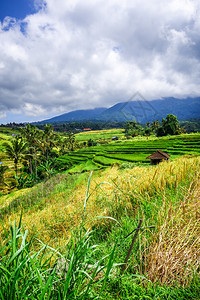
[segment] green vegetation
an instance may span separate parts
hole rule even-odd
[[[17,134],[13,134],[6,139],[4,141],[1,145],[3,154],[1,158],[2,162],[4,163],[5,167],[13,163],[14,163],[15,174],[16,184],[18,188],[30,187],[41,180],[48,178],[55,173],[54,168],[54,162],[55,158],[59,156],[59,154],[66,153],[65,148],[73,150],[74,134],[72,133],[69,140],[69,132],[68,137],[64,139],[54,132],[52,125],[45,125],[43,130],[38,130],[35,126],[30,124],[26,124],[26,126],[19,129]],[[9,184],[6,189],[2,192],[6,193],[9,189]],[[14,189],[12,184],[12,186],[10,186],[10,190]],[[13,177],[12,172],[9,177]],[[17,171],[19,166],[20,172]],[[2,181],[1,185],[6,182]]]
[[[176,116],[175,116],[172,114],[168,114],[165,120],[163,117],[161,125],[157,128],[157,136],[175,135],[179,135],[183,131],[180,126]]]
[[[152,123],[148,122],[147,121],[146,126],[142,126],[138,123],[136,121],[132,121],[126,122],[125,127],[124,125],[125,131],[125,135],[127,138],[130,137],[134,137],[140,135],[144,135],[148,136],[152,134],[154,134],[157,136],[178,135],[182,133],[182,132],[186,132],[185,129],[180,127],[180,123],[177,119],[177,117],[172,114],[167,114],[166,119],[162,118],[162,122],[161,123],[157,120],[152,122]]]
[[[20,140],[25,147],[23,153],[18,153],[21,158],[20,171],[16,178],[18,183],[18,188],[30,187],[41,180],[47,179],[57,172],[63,171],[67,170],[71,175],[74,172],[81,172],[100,169],[110,166],[116,163],[119,164],[127,163],[138,164],[146,164],[150,163],[145,158],[158,149],[165,151],[170,155],[172,159],[184,154],[189,155],[199,155],[199,146],[200,134],[184,134],[176,136],[170,136],[158,138],[152,135],[146,137],[147,129],[156,131],[159,127],[158,121],[147,125],[146,129],[142,129],[142,127],[134,122],[128,122],[125,131],[122,129],[114,129],[108,130],[83,132],[76,134],[69,132],[62,135],[55,133],[51,125],[45,125],[43,131],[38,129],[33,125],[28,124],[23,128],[20,129],[20,134],[24,140],[20,139],[18,135],[7,140],[7,148],[5,141],[2,145],[5,157],[6,150],[16,144]],[[139,136],[129,139],[129,136],[133,129],[136,130],[143,130],[145,137]],[[10,162],[3,157],[1,158],[5,166],[9,166],[10,171]],[[3,190],[5,194],[9,190],[9,186]],[[119,140],[112,141],[112,137],[117,137]],[[7,170],[7,176],[13,177],[12,173],[8,174]],[[12,190],[14,181],[10,186],[10,190]],[[19,157],[14,170],[18,166]],[[14,161],[14,157],[8,156]],[[128,139],[124,139],[126,134]]]
[[[10,299],[109,299],[198,299],[200,289],[199,266],[200,233],[199,223],[199,177],[200,161],[199,157],[191,158],[183,157],[170,162],[164,162],[157,166],[142,167],[138,166],[131,169],[108,168],[102,171],[98,171],[89,177],[87,186],[87,174],[77,175],[59,174],[44,183],[17,194],[2,197],[2,201],[0,213],[3,224],[0,239],[0,298],[5,299],[8,295]],[[134,231],[140,219],[143,220],[141,229],[134,245],[126,270],[122,275],[120,266],[124,261],[130,246]],[[20,218],[18,227],[13,221]],[[22,228],[20,213],[23,209]]]
[[[18,164],[23,157],[26,149],[26,145],[22,140],[21,138],[17,136],[11,141],[11,145],[10,143],[6,143],[4,144],[6,153],[9,158],[14,161],[16,176],[18,175]]]
[[[200,132],[200,119],[193,119],[186,121],[182,121],[180,122],[180,126],[184,128],[185,129],[187,133],[198,132]]]
[[[200,134],[183,134],[176,136],[171,136],[156,138],[158,137],[137,137],[131,140],[121,140],[115,141],[105,144],[78,150],[60,157],[56,159],[57,164],[57,168],[61,170],[65,170],[69,169],[70,172],[77,171],[76,165],[85,162],[91,162],[91,164],[96,165],[96,168],[102,168],[106,166],[110,166],[116,163],[121,164],[127,162],[145,164],[149,164],[149,161],[145,158],[155,151],[160,150],[164,151],[171,155],[171,159],[178,157],[182,155],[200,155]]]
[[[17,135],[12,137],[14,129],[1,128],[9,131],[9,135],[2,134],[5,138],[1,144],[3,155],[1,159],[5,166],[9,166],[9,174],[7,168],[6,175],[13,179],[13,174],[10,170],[12,160],[15,164],[16,179],[18,188],[30,187],[40,181],[48,178],[57,172],[67,170],[71,173],[100,169],[115,164],[122,164],[127,162],[135,164],[147,164],[146,156],[159,149],[168,152],[172,159],[184,154],[191,155],[195,155],[199,154],[199,135],[186,135],[164,137],[159,139],[152,135],[153,132],[159,132],[160,128],[166,132],[175,130],[176,134],[179,127],[176,117],[172,115],[168,115],[161,125],[156,121],[151,123],[147,123],[145,128],[135,122],[127,122],[124,129],[117,129],[94,131],[82,132],[77,134],[70,132],[59,134],[54,131],[52,125],[44,125],[41,131],[33,125],[27,124],[19,129]],[[23,147],[23,151],[20,150],[18,154],[14,153],[14,145],[18,145],[20,140]],[[4,189],[3,193],[13,189],[14,180],[12,184]],[[115,136],[117,140],[111,141]],[[18,163],[20,171],[18,175]],[[6,182],[3,180],[1,186]],[[11,147],[13,150],[8,153]],[[7,152],[7,158],[4,156]],[[17,163],[14,162],[17,158]]]
[[[6,128],[0,128],[0,155],[2,155],[3,150],[4,152],[4,148],[3,144],[11,138],[13,133],[12,131],[5,129],[7,130],[1,130]]]
[[[91,245],[90,241],[92,232],[88,231],[84,234],[82,234],[83,227],[80,228],[79,236],[72,239],[66,255],[64,256],[54,249],[45,245],[39,240],[40,248],[37,252],[32,252],[31,247],[33,240],[27,240],[28,231],[22,231],[21,226],[21,217],[18,226],[15,223],[10,226],[10,232],[5,231],[7,242],[0,250],[1,259],[0,266],[0,299],[60,299],[90,299],[94,294],[93,290],[95,285],[101,284],[100,294],[104,291],[106,282],[112,270],[115,246],[107,258],[108,262],[102,267],[101,265],[105,259],[95,260],[91,266],[92,258],[97,246]],[[53,256],[57,256],[57,261],[52,267],[51,260]],[[95,282],[100,273],[101,278]]]
[[[83,132],[76,134],[76,140],[79,142],[83,142],[87,141],[91,139],[98,142],[102,143],[105,141],[111,141],[113,137],[118,136],[116,137],[123,138],[124,138],[124,130],[122,129],[111,129],[109,130],[103,130],[89,131]]]
[[[93,131],[97,131],[110,129],[123,128],[125,122],[113,122],[109,121],[103,122],[97,122],[87,121],[83,122],[79,121],[75,122],[64,122],[52,123],[53,127],[54,127],[55,131],[60,132],[70,131],[75,132],[79,132],[77,131],[82,130],[85,128],[89,128]],[[44,124],[37,124],[37,126],[38,128],[43,130],[44,126]]]
[[[130,121],[125,124],[125,135],[127,138],[131,136],[132,137],[134,137],[140,135],[144,135],[145,131],[144,133],[144,128],[139,124],[135,121]],[[150,132],[151,131],[147,132],[150,133]]]
[[[122,129],[99,131],[75,134],[71,132],[60,134],[55,133],[51,125],[45,125],[42,131],[29,124],[19,130],[17,136],[12,136],[13,132],[0,133],[3,138],[1,142],[2,149],[0,169],[0,186],[1,190],[0,205],[0,299],[81,299],[99,299],[103,300],[128,299],[198,299],[200,291],[200,276],[199,272],[200,242],[199,212],[200,202],[200,133],[157,137],[150,134],[165,123],[167,130],[175,129],[163,121],[162,125],[156,122],[149,124],[144,128],[134,122],[127,124],[127,140]],[[158,149],[162,150],[170,154],[170,161],[152,167],[145,158]],[[132,133],[141,129],[142,136]],[[112,142],[114,136],[120,138]],[[141,226],[136,230],[140,221]],[[17,176],[13,176],[16,170]]]

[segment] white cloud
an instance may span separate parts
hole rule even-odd
[[[0,119],[5,119],[7,115],[6,114],[5,112],[0,112]]]
[[[134,92],[139,91],[148,99],[170,96],[183,97],[187,95],[200,95],[199,81],[200,65],[200,57],[199,53],[200,39],[199,33],[200,27],[200,6],[198,0],[150,0],[123,1],[119,0],[67,0],[47,1],[37,0],[34,4],[41,9],[36,13],[28,16],[23,20],[17,20],[7,17],[0,25],[0,103],[1,115],[5,116],[6,111],[16,109],[24,114],[24,120],[33,115],[39,119],[43,116],[62,113],[75,109],[88,108],[111,105],[118,101],[126,101]]]

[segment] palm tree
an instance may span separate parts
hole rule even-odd
[[[5,151],[8,157],[12,160],[13,160],[15,167],[16,177],[18,174],[18,165],[19,161],[23,158],[26,151],[27,145],[27,144],[23,142],[22,138],[18,136],[17,136],[12,139],[10,144],[7,142],[3,144],[5,148]]]
[[[76,146],[75,134],[72,132],[68,132],[67,135],[67,141],[66,139],[67,146],[69,150],[69,151],[73,151]]]
[[[59,151],[59,155],[64,155],[66,152],[66,147],[65,140],[67,139],[62,138],[64,137],[58,136],[57,141],[57,146]]]
[[[155,131],[158,129],[159,125],[160,124],[158,120],[156,120],[152,122],[150,126],[154,132]]]
[[[25,137],[28,143],[29,153],[29,163],[30,171],[31,175],[33,171],[32,168],[32,160],[34,156],[35,168],[35,174],[37,178],[37,148],[39,144],[38,140],[39,134],[39,130],[34,125],[30,124],[26,124],[26,126],[25,127],[21,129],[21,133],[23,137]]]
[[[56,146],[56,135],[53,128],[51,124],[47,125],[47,123],[44,127],[43,133],[42,131],[39,139],[40,141],[40,146],[42,150],[45,157],[46,157],[46,161],[50,160],[49,159],[49,155],[52,149],[52,148]]]

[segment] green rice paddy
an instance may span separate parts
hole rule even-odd
[[[92,168],[96,169],[101,168],[112,165],[116,163],[121,164],[125,162],[134,163],[144,164],[148,165],[150,161],[145,158],[157,150],[161,150],[168,153],[171,159],[177,158],[182,155],[200,155],[200,136],[199,132],[194,134],[184,134],[177,136],[171,136],[156,138],[158,137],[143,137],[135,138],[131,140],[120,140],[111,142],[107,144],[84,148],[70,153],[56,159],[63,170],[70,168],[70,172],[85,171]],[[76,167],[78,163],[79,167]]]

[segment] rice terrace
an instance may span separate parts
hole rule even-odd
[[[200,0],[195,0],[55,0],[0,0],[0,300],[200,300]]]
[[[0,299],[199,299],[200,285],[199,269],[200,249],[200,133],[186,133],[179,131],[174,135],[156,135],[152,123],[144,127],[129,121],[124,128],[112,129],[70,131],[54,129],[52,125],[44,125],[40,128],[30,124],[19,126],[0,126],[1,173],[0,182],[1,191],[0,206],[1,233],[0,238]],[[152,166],[148,156],[157,151],[167,154],[168,159]]]

